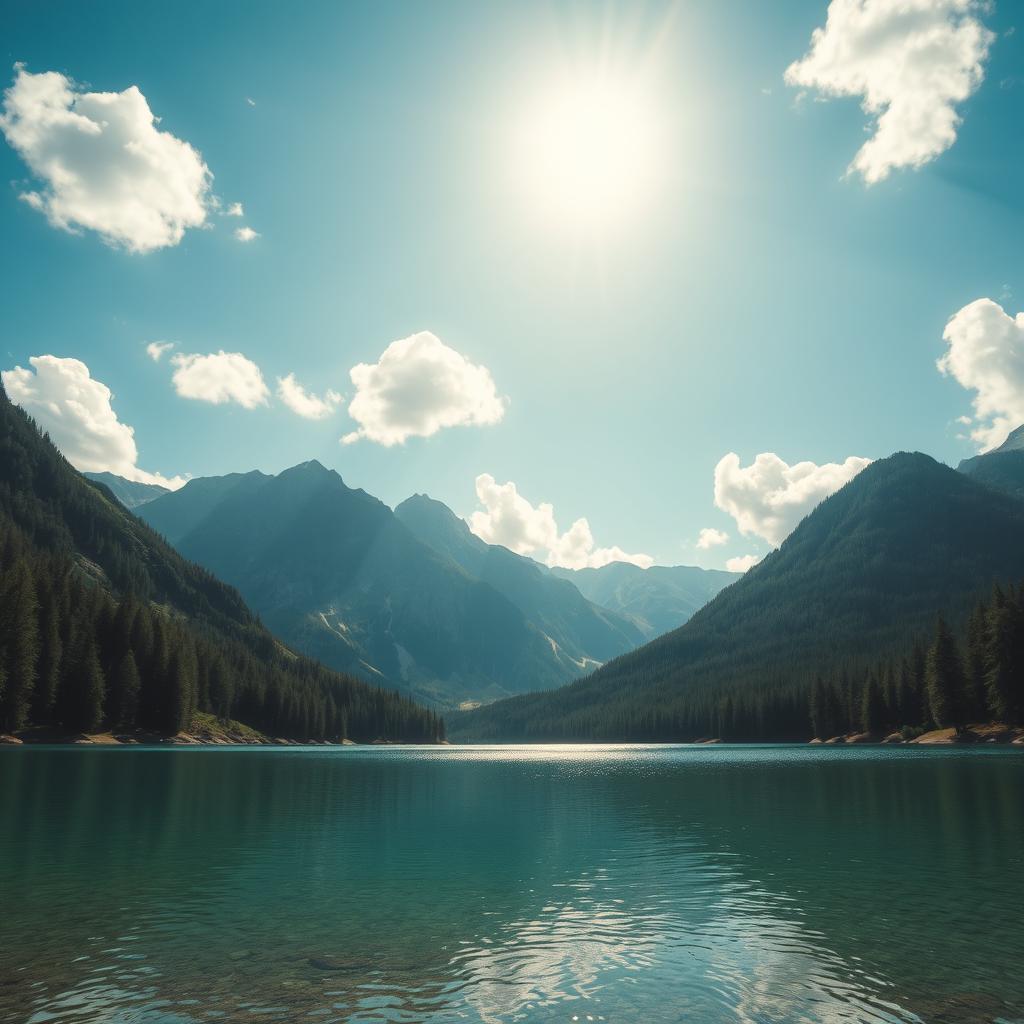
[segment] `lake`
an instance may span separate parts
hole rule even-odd
[[[615,746],[609,747],[323,748],[0,748],[0,1021],[192,1024],[197,1021],[668,1022],[1023,1021],[1024,1017],[1024,751],[1017,749]]]

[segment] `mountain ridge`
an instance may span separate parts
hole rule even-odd
[[[185,554],[238,587],[270,626],[299,648],[337,668],[396,685],[420,697],[448,706],[467,700],[493,699],[539,686],[554,686],[570,680],[587,667],[524,615],[520,607],[492,585],[471,575],[454,559],[425,545],[386,505],[364,491],[347,487],[340,475],[311,460],[272,476],[256,473],[197,479],[141,508],[140,515]],[[632,637],[610,653],[619,653],[640,639]]]
[[[748,707],[754,733],[770,734],[771,716],[801,714],[814,673],[855,669],[905,644],[932,627],[936,613],[945,609],[956,622],[965,618],[969,604],[995,583],[1024,578],[1024,503],[980,484],[920,453],[899,453],[873,463],[814,510],[774,552],[695,614],[687,624],[602,667],[590,676],[552,694],[530,695],[454,718],[452,734],[464,739],[677,738],[713,734],[725,701]]]

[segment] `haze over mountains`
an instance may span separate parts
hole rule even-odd
[[[310,461],[272,477],[258,472],[199,479],[137,508],[138,513],[182,553],[238,587],[268,625],[292,644],[328,664],[407,691],[444,706],[492,700],[522,692],[559,686],[642,644],[657,626],[629,611],[589,601],[569,582],[529,559],[480,540],[449,508],[424,496],[412,497],[393,512],[373,496],[346,486],[339,474]],[[678,625],[701,604],[701,597],[732,581],[734,574],[718,573],[693,588],[690,599],[674,592],[665,608],[648,617]]]
[[[1015,583],[1024,577],[1024,502],[921,454],[900,453],[872,464],[810,514],[775,552],[703,608],[685,625],[608,664],[589,677],[554,693],[527,695],[452,719],[452,734],[463,739],[539,740],[592,739],[678,739],[720,734],[726,722],[738,738],[807,738],[807,695],[816,676],[834,678],[866,671],[887,653],[907,653],[916,638],[929,638],[939,611],[961,626],[971,606],[997,583]],[[982,457],[974,466],[1005,457],[1006,452]]]
[[[135,509],[165,494],[170,493],[169,488],[160,485],[131,481],[110,472],[86,472],[81,475],[91,480],[101,483],[110,490],[122,505],[131,510]]]

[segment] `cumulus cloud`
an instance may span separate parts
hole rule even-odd
[[[305,390],[292,373],[278,380],[277,394],[283,403],[296,414],[304,418],[314,420],[324,419],[333,413],[344,397],[334,390],[328,390],[320,397]]]
[[[347,411],[360,427],[342,438],[343,443],[350,444],[362,438],[387,446],[401,444],[411,437],[429,437],[446,427],[493,424],[502,420],[507,402],[497,394],[495,383],[488,369],[474,364],[429,332],[421,332],[389,344],[375,364],[359,364],[351,369],[350,376],[356,391]]]
[[[244,226],[236,229],[233,236],[239,241],[245,243],[251,242],[260,237],[258,232],[248,226]]]
[[[108,471],[133,481],[158,484],[174,489],[185,484],[185,478],[180,476],[169,478],[142,470],[137,465],[138,455],[133,428],[119,421],[111,405],[112,393],[106,385],[92,378],[88,367],[78,359],[42,355],[29,358],[32,370],[18,366],[0,374],[9,398],[31,415],[71,463],[81,471],[94,472]]]
[[[751,554],[749,555],[740,556],[729,558],[726,562],[726,569],[731,572],[745,573],[761,561],[761,556]]]
[[[522,555],[535,556],[550,565],[576,569],[601,566],[617,561],[629,562],[646,568],[653,564],[654,559],[645,554],[631,554],[618,547],[596,547],[588,519],[578,518],[565,533],[560,535],[551,503],[544,503],[534,506],[521,495],[513,482],[498,484],[491,474],[481,474],[476,479],[476,494],[484,509],[473,512],[468,523],[474,533],[489,543],[501,545]]]
[[[224,212],[224,216],[239,217],[245,216],[242,202],[235,202],[230,204]]]
[[[269,393],[259,367],[241,353],[230,353],[222,351],[208,355],[190,354],[177,354],[170,359],[175,368],[172,379],[175,390],[182,397],[218,404],[234,402],[249,410],[266,403]]]
[[[1000,444],[1011,430],[1024,423],[1024,312],[1011,317],[994,301],[984,297],[962,308],[948,322],[943,337],[948,345],[947,352],[936,362],[940,372],[955,379],[964,388],[976,392],[972,402],[974,414],[971,436],[982,451]]]
[[[922,166],[954,145],[961,118],[956,108],[978,88],[983,78],[986,58],[995,36],[978,18],[989,6],[982,0],[831,0],[825,26],[813,32],[809,52],[784,72],[788,85],[817,90],[825,96],[860,96],[863,110],[874,119],[872,136],[856,154],[848,171],[859,173],[869,185],[885,179],[893,169]]]
[[[164,354],[166,352],[174,347],[174,342],[167,342],[155,341],[147,344],[146,351],[150,358],[155,362],[159,362]]]
[[[30,73],[17,64],[14,84],[5,91],[0,130],[43,185],[39,190],[23,192],[21,199],[46,215],[52,226],[74,233],[84,230],[96,231],[107,243],[140,253],[179,244],[187,228],[203,226],[211,203],[209,192],[212,176],[200,154],[191,145],[160,129],[145,97],[135,85],[120,92],[84,92],[60,72]]]
[[[699,549],[706,550],[723,545],[728,541],[729,535],[724,531],[713,528],[704,528],[700,531],[696,547]]]
[[[790,466],[774,453],[760,453],[749,467],[742,467],[738,455],[730,452],[719,461],[714,474],[714,498],[716,506],[731,515],[743,536],[756,536],[778,546],[805,516],[819,503],[849,481],[870,463],[869,459],[851,456],[839,464],[831,463],[820,465],[807,461]]]

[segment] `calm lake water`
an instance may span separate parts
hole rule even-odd
[[[611,747],[312,749],[0,749],[0,1021],[192,1024],[197,1021],[662,1022],[1024,1021],[1024,750],[621,746]]]

